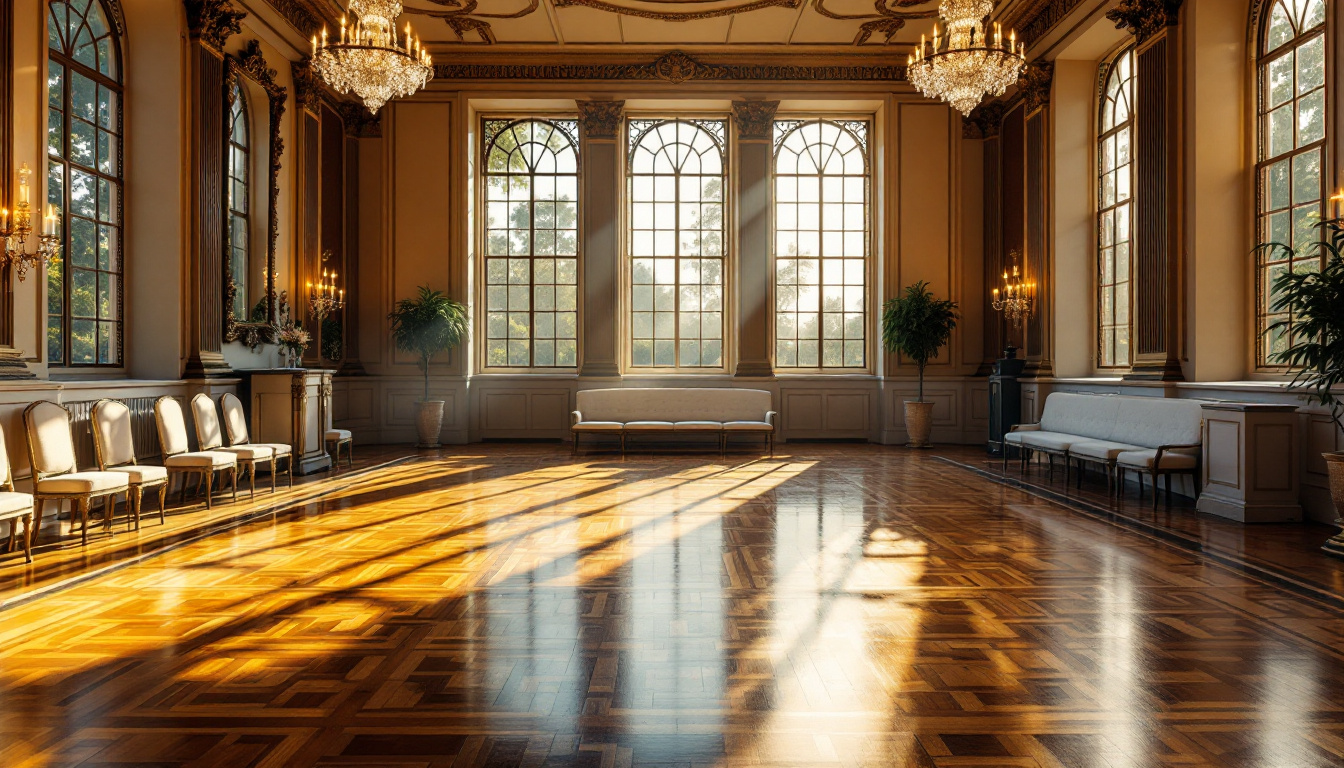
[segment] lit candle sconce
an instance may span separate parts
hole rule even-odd
[[[320,321],[333,312],[343,309],[344,305],[344,289],[337,289],[337,273],[323,268],[321,280],[315,285],[311,282],[307,283],[310,307],[313,313]],[[323,253],[324,262],[332,255],[329,250]]]
[[[1329,212],[1331,219],[1336,220],[1344,219],[1344,188],[1341,188],[1336,194],[1329,198],[1330,204],[1330,208]]]
[[[0,239],[3,243],[3,253],[0,257],[0,268],[13,265],[20,281],[24,280],[28,269],[48,265],[59,256],[60,237],[59,232],[59,220],[52,205],[47,206],[38,237],[36,253],[28,253],[26,249],[27,240],[32,233],[31,179],[32,171],[25,162],[18,171],[18,192],[12,213],[8,208],[0,207]]]
[[[1003,275],[1004,284],[1002,291],[998,288],[993,289],[991,303],[994,310],[1002,312],[1015,328],[1022,328],[1033,310],[1036,288],[1035,283],[1027,280],[1025,273],[1019,271],[1017,250],[1012,250],[1009,255],[1013,263],[1010,271],[1005,271]]]

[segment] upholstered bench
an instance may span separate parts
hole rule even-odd
[[[772,408],[772,397],[769,391],[735,388],[615,388],[583,390],[576,394],[576,409],[572,414],[573,452],[577,453],[580,434],[605,434],[619,436],[623,454],[626,450],[627,438],[632,435],[675,434],[715,435],[720,452],[725,451],[728,436],[734,434],[754,434],[762,436],[772,456],[776,415]]]
[[[1123,487],[1126,469],[1139,472],[1140,498],[1143,492],[1143,475],[1149,475],[1153,482],[1153,505],[1157,503],[1157,478],[1164,476],[1169,499],[1172,474],[1193,474],[1198,492],[1198,471],[1202,453],[1202,407],[1200,401],[1170,398],[1052,393],[1047,397],[1039,424],[1014,425],[1005,437],[1004,471],[1008,463],[1008,447],[1017,447],[1024,467],[1029,453],[1037,452],[1048,456],[1052,472],[1055,456],[1063,458],[1067,485],[1071,462],[1078,462],[1078,482],[1081,487],[1084,464],[1099,464],[1106,468],[1108,483],[1119,492]]]

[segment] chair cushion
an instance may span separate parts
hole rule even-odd
[[[575,431],[602,432],[619,432],[626,426],[620,422],[585,421],[574,424],[571,428]]]
[[[1122,452],[1117,457],[1117,464],[1126,467],[1148,469],[1152,469],[1156,454],[1156,449],[1148,449]],[[1197,464],[1197,458],[1194,454],[1168,451],[1163,453],[1159,469],[1194,469]]]
[[[197,469],[209,467],[214,469],[236,466],[238,457],[231,453],[212,451],[202,451],[179,454],[165,458],[165,466],[169,468],[193,468]]]
[[[271,459],[276,453],[270,448],[263,445],[239,445],[241,446],[221,447],[216,451],[234,454],[240,459],[247,460],[264,460]]]
[[[37,480],[34,487],[38,493],[73,494],[118,492],[126,490],[128,486],[128,478],[125,473],[93,471],[71,473]]]
[[[1143,450],[1142,446],[1106,441],[1087,440],[1069,445],[1069,454],[1073,456],[1101,461],[1113,461],[1121,452]]]
[[[662,421],[632,421],[624,423],[626,431],[674,431],[674,425],[672,422]]]
[[[291,446],[286,444],[262,443],[255,444],[248,444],[269,448],[278,456],[286,456],[291,454],[292,450]]]
[[[25,513],[32,510],[34,505],[34,499],[31,494],[14,492],[0,492],[0,519],[7,519],[20,516]]]
[[[750,431],[771,432],[775,429],[770,423],[762,421],[731,421],[723,423],[722,428],[726,431]]]
[[[166,481],[168,474],[167,467],[147,465],[126,465],[117,467],[109,468],[108,472],[125,473],[130,484],[145,484]]]
[[[723,426],[721,422],[713,421],[679,421],[674,424],[674,431],[686,431],[690,432],[707,431],[717,432],[722,430]]]
[[[352,431],[341,429],[327,429],[324,434],[325,441],[348,440],[352,439]]]
[[[1066,451],[1073,443],[1087,441],[1087,439],[1076,435],[1045,431],[1035,431],[1023,433],[1019,443],[1031,448],[1055,451]]]

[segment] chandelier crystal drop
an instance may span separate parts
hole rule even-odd
[[[994,0],[942,0],[938,9],[946,28],[946,36],[941,36],[936,24],[931,47],[922,34],[918,49],[908,58],[907,79],[926,96],[943,100],[967,116],[988,95],[999,96],[1017,80],[1025,64],[1025,45],[1016,40],[1015,31],[1010,33],[1005,45],[1000,25],[995,24],[993,38],[985,32],[984,20],[993,10]]]
[[[413,34],[409,23],[405,24],[404,35],[399,35],[394,22],[403,13],[401,0],[349,0],[348,11],[355,21],[348,27],[346,18],[342,17],[339,41],[328,41],[327,30],[312,38],[312,68],[327,84],[340,93],[355,93],[372,113],[376,113],[389,99],[409,96],[425,86],[433,76],[432,58]]]

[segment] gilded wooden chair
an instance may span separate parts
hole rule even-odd
[[[0,463],[3,467],[0,471],[3,481],[0,485],[0,521],[8,521],[10,526],[10,534],[8,542],[8,551],[13,551],[20,523],[23,522],[23,545],[26,562],[32,563],[31,547],[36,537],[34,522],[34,498],[31,494],[15,492],[12,477],[12,468],[9,461],[2,431],[0,431]]]
[[[324,434],[324,439],[329,451],[333,453],[333,466],[338,466],[341,447],[345,445],[348,466],[353,467],[353,441],[352,434],[349,430],[339,429],[327,429]]]
[[[239,464],[248,476],[250,484],[250,498],[255,498],[255,472],[258,464],[269,465],[274,476],[276,452],[270,447],[255,445],[224,446],[222,433],[217,414],[214,400],[204,393],[198,393],[191,401],[199,449],[206,451],[219,451],[233,454]]]
[[[166,497],[168,482],[168,471],[166,467],[138,464],[135,452],[131,412],[126,404],[118,400],[102,399],[95,403],[92,410],[93,431],[95,450],[100,470],[107,472],[117,472],[126,474],[129,484],[130,497],[136,528],[139,528],[143,495],[146,490],[158,489],[158,505],[161,523],[166,523]]]
[[[78,470],[70,413],[64,406],[49,401],[38,401],[29,405],[23,412],[33,479],[36,509],[33,530],[40,530],[45,503],[50,500],[73,502],[72,520],[77,513],[81,524],[82,543],[88,544],[88,518],[91,504],[96,498],[104,501],[104,526],[110,533],[117,494],[128,495],[129,479],[126,473]]]
[[[231,453],[207,450],[191,452],[181,404],[172,396],[164,396],[155,401],[155,417],[162,450],[164,464],[170,476],[177,475],[182,477],[181,500],[185,500],[187,478],[200,476],[204,480],[207,510],[212,506],[212,480],[215,472],[228,473],[232,482],[233,498],[236,502],[237,488],[237,457]]]
[[[293,466],[292,447],[286,444],[268,443],[252,444],[250,440],[243,408],[241,400],[231,393],[224,393],[221,398],[220,403],[223,414],[225,431],[230,447],[252,446],[270,448],[275,454],[271,464],[271,476],[272,492],[276,491],[276,475],[279,470],[279,461],[283,459],[289,487],[293,488]]]

